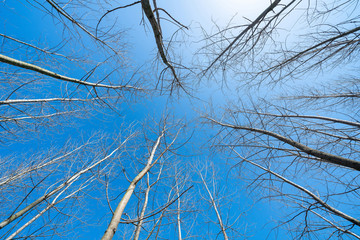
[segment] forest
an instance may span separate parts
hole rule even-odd
[[[171,1],[141,0],[137,1],[61,0],[2,0],[0,7],[0,239],[177,239],[360,239],[360,149],[360,118],[357,100],[360,96],[360,4],[358,0],[261,0],[247,1],[225,0]]]

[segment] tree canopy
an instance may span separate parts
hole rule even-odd
[[[358,0],[322,0],[224,1],[175,2],[142,0],[133,2],[80,0],[76,1],[48,0],[24,1],[5,1],[1,3],[0,54],[0,239],[9,239],[279,239],[360,239],[359,188],[360,119],[357,99],[360,95],[359,84],[360,9]]]

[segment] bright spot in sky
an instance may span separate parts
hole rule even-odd
[[[198,22],[205,24],[204,21],[209,21],[213,20],[221,24],[226,24],[230,19],[236,15],[236,20],[244,17],[249,18],[253,20],[270,4],[270,0],[254,0],[250,1],[240,0],[225,0],[221,1],[217,0],[184,0],[179,2],[181,10],[187,15],[185,19],[191,19]],[[178,13],[181,13],[180,8]]]

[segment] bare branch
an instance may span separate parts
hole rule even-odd
[[[334,214],[343,218],[358,226],[360,226],[360,220],[354,218],[329,205],[313,193],[307,189],[299,185],[280,175],[270,170],[241,156],[238,152],[233,149],[233,148],[229,147],[237,156],[243,160],[275,176],[285,182],[300,190],[308,195],[312,198],[318,203],[325,208]]]
[[[49,70],[42,68],[38,66],[21,61],[8,57],[4,55],[0,54],[0,62],[2,62],[15,66],[33,71],[49,76],[53,78],[69,82],[75,83],[86,86],[102,88],[117,89],[125,89],[142,90],[139,88],[127,85],[114,86],[110,85],[100,84],[87,82],[77,79],[58,74]]]
[[[318,157],[319,161],[328,162],[336,165],[350,168],[355,170],[360,171],[360,162],[350,159],[335,155],[318,150],[309,147],[293,140],[273,132],[261,129],[246,127],[237,125],[233,125],[225,123],[220,122],[210,118],[206,118],[209,120],[221,126],[230,128],[234,129],[252,131],[250,132],[255,132],[267,135],[275,138],[296,148],[312,156]]]

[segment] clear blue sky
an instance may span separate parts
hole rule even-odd
[[[222,88],[220,82],[198,82],[195,78],[193,86],[196,98],[190,97],[184,94],[180,97],[156,94],[149,97],[140,97],[126,100],[120,104],[118,114],[98,112],[93,112],[90,118],[79,119],[71,126],[56,127],[46,131],[39,130],[35,137],[31,136],[25,142],[14,142],[0,146],[2,157],[20,152],[27,152],[34,153],[47,149],[51,146],[59,146],[69,139],[79,140],[85,136],[90,137],[92,133],[100,131],[110,134],[116,132],[121,128],[132,124],[138,126],[150,117],[156,120],[160,119],[163,113],[170,109],[175,118],[189,122],[187,136],[192,135],[191,141],[179,151],[185,156],[181,160],[190,162],[198,161],[203,162],[212,161],[218,164],[217,182],[219,186],[223,185],[228,187],[219,189],[224,192],[234,194],[233,201],[228,204],[229,208],[221,209],[232,221],[239,213],[243,213],[236,224],[249,239],[265,239],[274,226],[273,220],[282,215],[284,207],[278,203],[267,201],[254,202],[259,192],[253,192],[249,196],[245,189],[245,184],[236,176],[236,170],[230,168],[237,163],[229,161],[221,154],[212,154],[207,148],[209,143],[205,140],[214,136],[215,132],[208,127],[196,125],[199,117],[205,110],[213,108],[219,117],[221,109],[240,95],[246,96],[251,95],[273,94],[276,90],[266,93],[261,91],[250,94],[237,89],[230,80],[227,87]],[[188,36],[185,30],[183,37],[187,43],[180,46],[175,51],[183,56],[185,64],[191,61],[194,54],[203,42],[198,42],[202,39],[200,25],[209,32],[214,30],[213,20],[222,27],[233,17],[233,22],[248,23],[243,17],[253,19],[268,5],[270,1],[239,1],[231,0],[223,2],[214,0],[210,1],[201,0],[197,1],[185,0],[180,2],[168,1],[159,1],[158,5],[165,9],[175,18],[183,24],[190,27]],[[31,1],[4,0],[0,5],[0,33],[8,35],[43,48],[51,46],[56,46],[63,41],[64,36],[68,37],[59,24],[44,13],[32,6]],[[155,42],[149,24],[141,25],[141,14],[140,4],[110,14],[104,19],[103,24],[109,24],[116,18],[118,23],[115,27],[127,29],[120,42],[129,45],[126,57],[131,66],[146,71],[153,66],[153,60],[157,53]],[[45,62],[43,66],[61,73],[64,69],[64,74],[78,78],[82,77],[88,70],[69,63],[64,66],[53,66]],[[25,61],[38,60],[33,51],[26,54],[20,50],[8,52],[10,41],[2,39],[0,53],[4,52],[11,57]],[[107,221],[103,221],[101,226],[90,229],[85,233],[77,232],[82,239],[98,239],[105,229]],[[164,20],[162,27],[164,36],[168,37],[178,28]],[[60,48],[60,52],[68,53],[75,50],[75,54],[85,54],[76,42],[78,49],[71,49],[71,45]],[[288,239],[280,229],[278,233],[274,232],[268,239]],[[143,77],[155,82],[159,72],[150,72]],[[95,51],[87,58],[94,62],[103,60]],[[218,232],[218,227],[214,224],[207,224],[203,229],[210,228],[209,232]],[[33,97],[44,96],[44,90],[39,90]],[[93,207],[104,210],[106,207],[94,204]],[[50,89],[49,93],[56,94],[57,89]],[[0,92],[0,97],[7,96],[7,92]],[[199,197],[196,193],[197,189],[192,193],[195,198]],[[92,217],[103,217],[104,213]],[[92,44],[88,39],[84,44]],[[175,230],[169,233],[171,239],[171,234],[175,234]],[[204,215],[200,217],[201,221],[205,219]],[[291,20],[285,24],[292,25]],[[89,25],[94,23],[89,21]],[[217,239],[221,239],[220,234]]]

